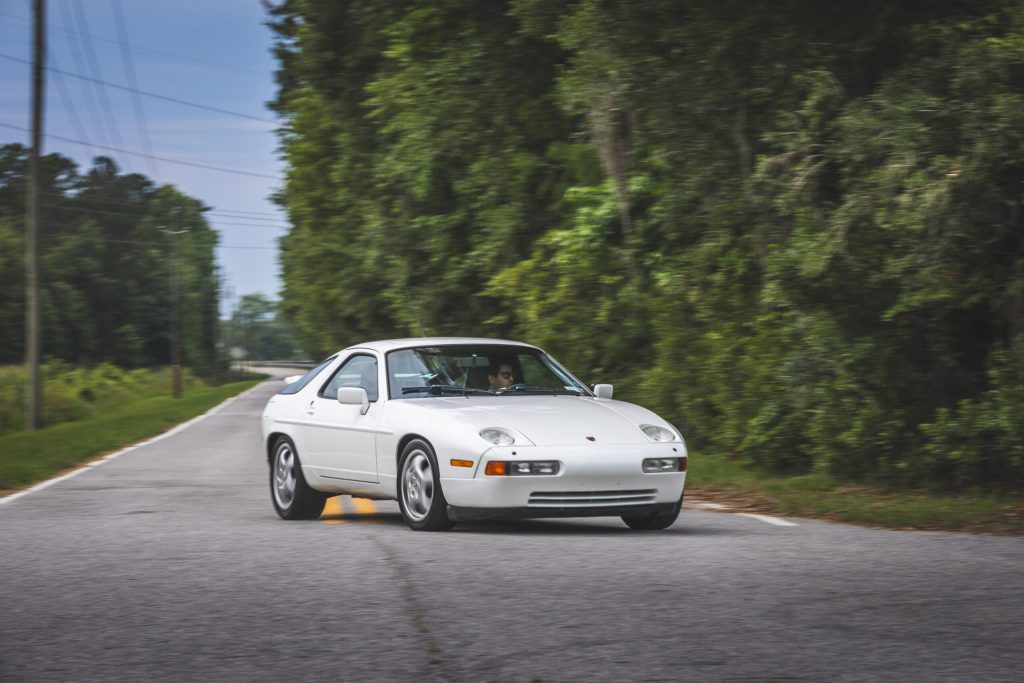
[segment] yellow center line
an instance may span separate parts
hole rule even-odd
[[[377,509],[374,503],[370,499],[352,497],[354,498],[351,499],[357,513],[365,515],[367,514],[371,515],[377,513]]]
[[[375,505],[371,500],[363,498],[357,498],[353,497],[351,500],[358,514],[362,516],[371,516],[377,514],[377,509]],[[372,517],[361,517],[360,521],[367,524],[374,524],[378,521]]]
[[[346,521],[339,517],[344,514],[344,509],[341,496],[335,496],[327,499],[326,503],[321,515],[320,522],[323,524],[342,524]]]

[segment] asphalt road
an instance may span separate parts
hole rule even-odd
[[[872,530],[806,520],[782,528],[751,517],[687,508],[667,532],[632,533],[617,519],[462,524],[447,534],[414,533],[403,526],[396,504],[338,499],[322,520],[281,522],[271,506],[259,434],[259,410],[281,383],[270,382],[178,433],[39,491],[0,504],[0,681],[288,680],[293,681],[1024,681],[1024,539]]]

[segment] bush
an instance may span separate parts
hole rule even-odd
[[[995,484],[1006,487],[1024,486],[1024,359],[1024,343],[1019,342],[1013,353],[997,353],[994,366],[989,373],[990,388],[978,398],[960,401],[955,410],[939,409],[933,422],[919,426],[926,438],[923,458],[910,464],[913,473],[923,479],[959,488]]]
[[[47,426],[86,418],[100,410],[114,408],[131,399],[148,397],[169,392],[171,380],[170,370],[166,368],[125,370],[109,363],[103,363],[91,368],[72,366],[59,360],[45,362],[41,368],[43,383],[43,423]],[[25,409],[28,390],[24,366],[0,366],[0,435],[22,430],[25,424]],[[183,382],[186,388],[204,385],[187,368],[184,372]]]

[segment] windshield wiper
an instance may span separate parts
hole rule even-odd
[[[427,393],[436,396],[448,393],[470,395],[468,394],[481,395],[494,395],[490,391],[450,384],[439,384],[419,387],[402,387],[402,394],[419,393]]]
[[[546,387],[542,387],[525,384],[513,384],[500,393],[518,393],[541,394],[579,396],[580,392],[577,390],[560,388]]]

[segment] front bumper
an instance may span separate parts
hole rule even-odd
[[[543,518],[624,516],[635,516],[659,514],[670,514],[677,509],[679,503],[666,503],[620,506],[590,507],[498,508],[478,508],[447,506],[448,518],[454,521],[473,521],[497,519],[520,519]]]
[[[642,461],[646,458],[687,457],[685,446],[677,442],[619,446],[506,447],[490,449],[480,461],[473,478],[441,478],[441,485],[454,519],[482,519],[494,517],[520,517],[619,516],[663,511],[677,505],[682,497],[686,472],[643,473]],[[507,461],[526,460],[556,460],[561,464],[557,475],[488,476],[484,474],[486,463],[495,460]]]

